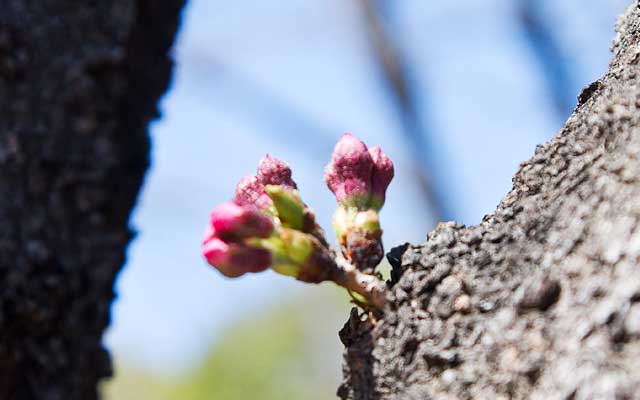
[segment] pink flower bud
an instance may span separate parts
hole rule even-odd
[[[332,163],[334,168],[342,179],[355,178],[361,179],[366,181],[370,177],[373,165],[370,155],[367,150],[367,146],[360,140],[346,132],[340,139],[336,145],[332,157]]]
[[[330,190],[336,195],[336,198],[339,203],[351,203],[358,206],[365,206],[368,202],[371,190],[371,179],[374,166],[373,161],[364,143],[349,133],[345,133],[335,146],[331,161],[325,171],[325,181]]]
[[[267,250],[254,248],[238,243],[228,243],[217,237],[214,237],[204,243],[202,248],[202,252],[208,263],[216,268],[224,275],[228,277],[238,277],[248,272],[260,272],[267,269],[271,263],[271,255]]]
[[[231,260],[233,265],[242,266],[246,272],[257,273],[265,270],[272,264],[272,258],[270,253],[268,250],[246,246],[242,246],[238,245],[238,247],[232,251],[232,255]]]
[[[384,154],[379,146],[375,146],[369,149],[369,151],[374,164],[372,179],[372,206],[377,209],[381,208],[385,200],[386,190],[394,176],[394,165],[390,158],[385,154]]]
[[[267,153],[260,161],[258,167],[258,180],[264,185],[281,185],[295,189],[297,187],[296,183],[292,180],[292,172],[288,164],[285,162],[276,158],[272,158]]]
[[[235,200],[236,203],[242,205],[252,205],[261,210],[270,209],[273,205],[271,198],[266,194],[264,186],[256,176],[248,175],[242,178],[236,187]]]
[[[212,211],[210,221],[216,236],[224,238],[236,238],[259,237],[264,238],[270,236],[274,229],[274,226],[271,218],[267,216],[251,205],[246,205],[242,206],[232,202],[228,202],[222,204]]]
[[[220,238],[213,237],[203,243],[202,250],[203,255],[209,264],[217,268],[226,276],[233,277],[242,275],[242,268],[234,269],[230,264],[231,257],[229,245]]]
[[[360,179],[354,178],[347,178],[342,183],[342,190],[344,191],[345,199],[346,203],[352,203],[355,205],[360,205],[358,204],[366,205],[368,198],[369,198],[370,186],[369,182]]]
[[[325,182],[332,193],[333,192],[336,197],[338,202],[342,202],[344,199],[344,192],[339,175],[335,170],[332,162],[330,162],[325,168],[324,176]]]

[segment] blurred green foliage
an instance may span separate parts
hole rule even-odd
[[[347,318],[350,305],[343,290],[329,285],[322,285],[308,292],[309,296],[293,298],[287,302],[248,316],[242,321],[226,331],[224,335],[216,340],[199,365],[181,376],[175,377],[163,376],[118,365],[115,379],[103,386],[103,397],[108,400],[175,400],[245,400],[323,400],[334,399],[340,375],[340,359],[342,348],[336,333]]]
[[[233,329],[227,335],[213,350],[207,357],[203,365],[176,390],[181,398],[193,400],[218,399],[260,399],[269,400],[292,399],[322,399],[316,395],[319,382],[315,382],[306,369],[303,325],[298,314],[279,309],[276,313],[254,320],[248,321]]]

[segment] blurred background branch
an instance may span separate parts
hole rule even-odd
[[[228,67],[222,62],[203,52],[197,52],[190,55],[194,67],[201,70],[201,76],[206,76],[207,80],[196,88],[196,93],[205,102],[211,102],[211,91],[222,92],[216,99],[223,99],[226,105],[238,113],[238,119],[253,121],[257,125],[262,127],[260,134],[267,135],[284,146],[300,152],[310,149],[314,150],[305,152],[312,158],[317,158],[319,162],[328,162],[328,156],[332,151],[336,135],[342,131],[338,128],[329,127],[325,121],[316,118],[278,93],[242,71]]]
[[[557,118],[562,122],[569,116],[576,103],[576,95],[573,89],[573,82],[574,78],[566,56],[549,22],[544,16],[543,10],[544,4],[539,0],[517,0],[516,7],[516,17],[521,27],[523,36],[527,43],[541,72],[541,76],[544,81]]]
[[[448,205],[452,202],[445,200],[450,196],[444,183],[437,180],[439,170],[442,166],[432,162],[430,156],[435,150],[435,135],[433,127],[429,126],[429,110],[422,108],[418,110],[412,91],[413,86],[411,71],[393,34],[393,30],[385,8],[390,6],[379,1],[373,0],[359,0],[365,20],[367,33],[375,61],[378,65],[380,73],[380,78],[383,82],[398,117],[402,124],[402,134],[413,160],[416,177],[422,191],[425,206],[433,215],[436,221],[449,220],[455,219],[455,211]],[[421,96],[425,98],[429,94],[422,89]]]

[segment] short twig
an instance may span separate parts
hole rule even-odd
[[[373,275],[363,273],[343,258],[339,256],[335,258],[336,264],[336,268],[331,271],[329,279],[339,285],[364,297],[373,307],[382,310],[386,302],[386,286],[382,280]]]

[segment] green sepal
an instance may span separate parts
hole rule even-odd
[[[372,195],[370,200],[369,207],[374,210],[378,211],[383,207],[384,203],[384,199],[374,195]]]
[[[368,194],[351,194],[353,195],[346,196],[342,202],[339,202],[339,205],[346,208],[351,208],[353,207],[359,210],[365,210],[369,208],[369,204],[371,200],[371,196]]]
[[[297,190],[285,188],[278,185],[266,185],[265,190],[267,194],[272,200],[278,216],[283,226],[294,229],[302,230],[304,226],[304,216],[305,206],[301,199]]]
[[[288,276],[296,277],[300,269],[300,266],[293,262],[290,256],[288,246],[279,234],[266,239],[250,239],[250,244],[267,250],[271,253],[273,261],[272,264],[271,269],[280,274]]]
[[[277,235],[273,235],[268,238],[249,238],[244,241],[249,245],[261,248],[269,251],[275,259],[286,256],[286,250],[283,241]]]
[[[352,219],[351,214],[346,208],[342,207],[338,207],[335,212],[333,218],[333,227],[336,235],[340,242],[343,237],[347,235],[347,232],[351,224],[350,220]]]
[[[314,249],[314,244],[310,235],[291,229],[283,229],[281,235],[288,257],[294,264],[302,266],[307,263],[308,260]]]
[[[372,209],[361,211],[353,207],[346,208],[344,207],[338,207],[335,212],[333,218],[333,228],[340,243],[343,243],[347,235],[351,235],[354,232],[361,232],[373,236],[378,235],[381,231],[379,216],[376,210]]]
[[[297,277],[300,270],[300,267],[292,264],[284,263],[277,263],[279,264],[274,263],[272,267],[273,270],[278,273],[286,276]]]
[[[299,273],[307,264],[315,248],[312,236],[292,229],[282,228],[274,235],[266,239],[252,238],[247,241],[248,244],[268,250],[272,254],[273,261],[271,269],[278,273],[289,276],[298,277]]]
[[[379,221],[379,217],[377,211],[373,210],[368,210],[357,213],[354,219],[354,225],[356,229],[369,233],[374,234],[381,230]]]

